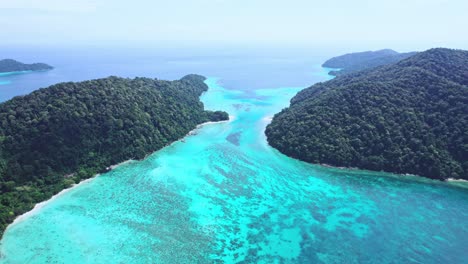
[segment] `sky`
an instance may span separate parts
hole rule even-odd
[[[358,46],[369,49],[378,48],[398,48],[402,50],[424,49],[433,47],[468,48],[468,0],[462,0],[262,0],[84,0],[0,0],[0,33],[1,45],[111,45],[208,46],[281,46],[288,47],[325,46]]]

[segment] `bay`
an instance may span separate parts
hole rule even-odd
[[[299,58],[289,66],[299,69],[290,85],[284,85],[291,74],[281,75],[281,62],[269,66],[275,59],[258,59],[251,71],[242,62],[230,67],[231,58],[222,63],[224,70],[215,70],[216,58],[207,67],[211,73],[219,72],[206,80],[209,90],[201,97],[207,109],[223,109],[232,116],[229,122],[204,125],[185,138],[151,155],[142,161],[132,161],[72,189],[8,228],[0,244],[0,263],[214,263],[378,263],[464,263],[468,258],[468,189],[451,184],[412,176],[357,170],[331,168],[308,164],[287,157],[267,145],[264,129],[273,115],[289,104],[289,99],[303,87],[301,83],[324,81],[330,78],[315,60],[307,68]],[[267,73],[260,64],[268,65],[272,78],[264,82],[258,72]],[[199,64],[198,60],[176,64]],[[173,76],[180,74],[178,70],[166,75]],[[238,82],[234,81],[236,75],[240,76]],[[29,73],[24,78],[34,78]]]

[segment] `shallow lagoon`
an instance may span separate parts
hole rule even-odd
[[[288,105],[288,101],[300,88],[261,89],[250,92],[224,89],[214,77],[206,81],[211,89],[201,97],[208,109],[224,109],[233,116],[230,122],[206,125],[180,141],[153,154],[144,160],[131,162],[68,191],[29,217],[10,226],[1,242],[1,263],[207,263],[219,261],[227,263],[239,262],[260,263],[464,263],[468,258],[468,190],[445,183],[415,177],[365,171],[330,168],[308,164],[288,158],[268,146],[263,131],[272,115]],[[327,78],[323,71],[321,79]]]

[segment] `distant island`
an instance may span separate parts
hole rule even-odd
[[[437,48],[419,53],[397,63],[343,75],[326,82],[316,84],[298,93],[291,101],[290,107],[275,115],[266,132],[269,144],[287,155],[307,162],[391,172],[403,174],[408,173],[442,180],[450,178],[468,179],[468,51]]]
[[[349,73],[367,69],[398,62],[399,61],[407,58],[416,54],[416,52],[403,53],[399,53],[393,50],[389,49],[382,49],[384,50],[362,52],[346,54],[341,56],[335,57],[328,60],[322,65],[324,67],[341,69],[332,71],[331,70],[329,74],[336,76]]]
[[[198,97],[209,88],[204,82],[205,78],[197,75],[188,75],[177,81],[168,81],[146,78],[129,79],[116,77],[111,77],[75,83],[73,82],[62,83],[38,90],[28,95],[14,98],[0,105],[0,215],[0,237],[6,227],[17,216],[31,210],[36,203],[46,200],[63,189],[92,176],[109,166],[130,159],[142,159],[147,155],[183,137],[198,125],[208,121],[229,120],[228,113],[219,111],[206,111]]]
[[[35,71],[48,70],[53,69],[53,67],[44,63],[25,64],[12,59],[2,59],[4,60],[0,60],[0,73],[9,72],[31,71]]]

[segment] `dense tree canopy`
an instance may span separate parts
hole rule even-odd
[[[54,85],[48,88],[38,90],[26,96],[14,98],[0,105],[0,234],[15,217],[31,209],[35,203],[42,201],[72,184],[89,177],[110,165],[130,159],[141,159],[146,155],[184,136],[199,124],[208,121],[228,120],[228,113],[205,111],[199,96],[208,89],[201,76],[189,75],[177,81],[167,81],[145,78],[128,79],[112,77],[76,83],[71,82]]]
[[[266,130],[269,143],[285,154],[309,162],[386,171],[398,173],[411,173],[436,179],[459,178],[468,179],[468,51],[441,49],[433,49],[418,54],[394,64],[340,76],[330,81],[317,84],[298,93],[291,101],[291,106],[277,114]]]
[[[2,59],[4,60],[0,60],[0,72],[5,72],[26,71],[48,70],[53,68],[52,66],[42,63],[25,64],[12,59]]]
[[[398,62],[399,61],[407,58],[416,54],[416,52],[403,53],[399,53],[390,49],[383,49],[385,50],[374,51],[370,51],[354,53],[347,54],[329,59],[321,66],[331,68],[338,68],[341,70],[331,71],[330,74],[336,76],[358,71]]]

